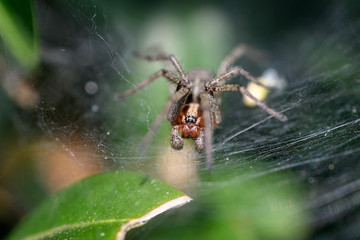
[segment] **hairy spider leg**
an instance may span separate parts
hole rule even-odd
[[[183,144],[184,144],[183,138],[179,135],[179,125],[174,125],[172,129],[170,134],[171,138],[170,143],[173,148],[179,150],[183,148]]]
[[[185,83],[188,83],[188,81],[184,72],[181,66],[178,61],[175,57],[174,55],[164,55],[164,54],[152,56],[150,55],[144,55],[137,52],[134,52],[134,55],[139,58],[149,61],[164,61],[169,60],[173,65],[177,71],[180,75],[182,79],[182,81],[185,81]]]
[[[217,103],[216,104],[216,99],[210,94],[208,94],[209,101],[210,105],[210,109],[211,115],[210,115],[212,119],[211,118],[214,127],[220,124],[221,122],[221,112],[219,107]]]
[[[204,129],[201,133],[200,131],[200,135],[197,140],[196,138],[195,144],[199,144],[198,140],[199,141],[204,141],[205,145],[205,153],[206,157],[207,167],[210,171],[213,167],[213,147],[212,134],[213,126],[211,122],[210,101],[208,94],[209,93],[204,93],[200,95],[201,101],[201,107],[203,111]]]
[[[252,61],[259,62],[264,61],[265,57],[263,53],[245,44],[240,44],[234,48],[224,59],[221,63],[217,75],[219,76],[227,72],[228,68],[237,60],[244,56],[245,56],[249,57]]]
[[[172,82],[177,84],[179,81],[179,80],[173,73],[166,70],[162,69],[140,83],[135,87],[126,91],[123,93],[119,95],[119,99],[122,99],[127,97],[139,91],[157,79],[161,77],[165,77],[166,78]]]
[[[234,67],[227,72],[222,75],[215,78],[208,84],[209,89],[210,88],[214,86],[218,86],[223,85],[226,80],[232,77],[237,75],[241,75],[243,76],[248,80],[258,85],[262,86],[266,88],[271,89],[272,87],[264,85],[264,84],[259,81],[248,72],[243,69],[238,67]]]
[[[173,104],[181,99],[184,95],[188,94],[190,90],[187,88],[181,88],[181,89],[170,96],[167,102],[160,113],[159,114],[149,130],[143,139],[139,147],[140,151],[144,150],[153,137],[155,133],[156,133],[162,122],[164,117],[166,116],[169,110]]]
[[[238,84],[228,84],[216,87],[215,87],[214,91],[217,92],[234,91],[238,91],[252,99],[258,106],[271,115],[275,117],[281,121],[287,121],[287,117],[284,115],[280,113],[279,113],[273,109],[268,107],[267,105],[258,99],[254,96],[248,91],[243,87]]]

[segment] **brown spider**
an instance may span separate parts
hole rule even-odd
[[[239,67],[235,67],[228,69],[235,61],[244,55],[253,56],[259,54],[254,50],[245,45],[239,45],[222,61],[216,77],[209,70],[203,69],[195,69],[185,74],[179,63],[173,55],[163,55],[151,56],[134,53],[138,57],[150,61],[166,60],[170,61],[177,71],[178,75],[168,70],[162,69],[151,76],[132,89],[128,90],[119,96],[120,99],[127,97],[140,90],[152,82],[160,77],[164,77],[173,83],[177,85],[176,90],[169,98],[161,112],[157,117],[152,126],[145,136],[139,148],[144,149],[151,139],[153,135],[158,129],[162,121],[166,114],[169,121],[173,127],[170,134],[171,138],[171,146],[175,149],[182,149],[183,145],[183,138],[191,138],[195,140],[195,147],[198,152],[206,151],[207,168],[211,169],[213,164],[212,137],[212,131],[221,121],[221,114],[218,103],[219,92],[234,91],[240,92],[250,98],[260,107],[271,115],[282,121],[288,120],[285,116],[268,107],[262,102],[255,97],[245,88],[237,84],[224,84],[226,80],[236,75],[242,75],[248,80],[262,86],[266,87],[246,71]]]

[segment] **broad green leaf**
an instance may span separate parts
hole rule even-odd
[[[29,70],[36,66],[39,60],[38,47],[38,38],[34,15],[34,10],[33,1],[29,0],[4,0],[0,2],[0,34],[6,45],[23,67]]]
[[[126,232],[132,228],[137,227],[142,225],[155,216],[171,208],[180,206],[190,201],[191,199],[179,191],[155,179],[137,173],[120,171],[96,175],[81,181],[53,196],[41,205],[23,222],[18,227],[8,239],[111,239],[123,239]]]
[[[206,178],[207,182],[203,184],[202,192],[197,195],[197,200],[178,211],[173,212],[170,216],[160,216],[158,221],[163,224],[155,224],[147,236],[150,239],[155,239],[159,240],[172,239],[172,236],[177,236],[177,239],[184,239],[188,240],[197,239],[233,239],[256,240],[262,239],[273,240],[285,240],[289,239],[296,240],[306,239],[310,230],[309,219],[308,213],[304,209],[302,202],[304,197],[301,185],[284,181],[277,183],[280,179],[286,179],[287,175],[269,176],[259,176],[253,179],[246,180],[236,177],[240,169],[232,170],[232,169],[222,172],[215,169]],[[164,218],[170,219],[164,222]]]

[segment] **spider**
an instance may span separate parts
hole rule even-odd
[[[221,114],[219,106],[220,92],[240,92],[254,101],[258,106],[271,115],[282,121],[286,121],[287,117],[268,107],[261,101],[255,97],[244,87],[238,84],[225,84],[225,81],[236,75],[241,75],[251,82],[266,87],[246,71],[239,67],[230,67],[235,61],[245,55],[254,56],[259,53],[246,45],[240,44],[232,50],[228,56],[221,63],[218,72],[216,76],[208,70],[204,69],[196,69],[189,72],[185,73],[174,55],[161,55],[151,56],[134,53],[136,57],[149,61],[170,61],[176,70],[177,74],[169,70],[162,69],[143,81],[135,87],[126,91],[119,96],[120,99],[125,98],[140,90],[158,78],[163,77],[176,85],[176,90],[169,98],[162,110],[143,139],[139,149],[144,149],[150,141],[157,130],[166,114],[169,121],[172,126],[170,143],[173,148],[178,150],[182,149],[184,143],[183,138],[192,138],[195,142],[195,147],[197,151],[201,152],[205,150],[206,159],[208,170],[213,167],[212,133],[215,127],[221,123]]]

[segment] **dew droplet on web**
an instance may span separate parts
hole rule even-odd
[[[357,111],[356,106],[353,106],[352,109],[352,113],[356,113]]]
[[[99,110],[99,106],[97,105],[92,105],[91,110],[93,112],[98,112]]]
[[[86,81],[85,88],[84,86],[86,93],[87,93],[91,95],[93,95],[97,93],[98,89],[98,84],[96,82],[92,81],[88,81],[87,83]]]

